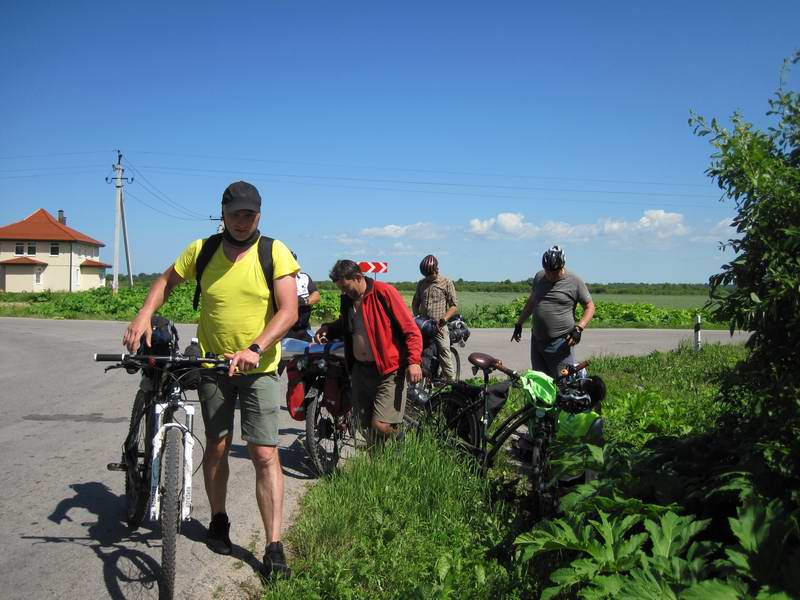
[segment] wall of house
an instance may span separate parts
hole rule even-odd
[[[16,254],[16,241],[0,241],[0,261],[16,258],[23,256],[47,263],[45,267],[34,265],[5,265],[5,291],[41,291],[45,290],[60,291],[81,291],[104,286],[104,278],[99,275],[105,270],[96,268],[80,268],[80,263],[87,259],[99,260],[99,247],[73,242],[59,242],[59,255],[51,255],[51,241],[36,241],[36,254],[28,254],[28,243],[24,243],[24,251],[22,255]],[[35,268],[42,268],[40,283],[35,282]]]

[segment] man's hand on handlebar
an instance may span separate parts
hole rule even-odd
[[[520,342],[522,337],[522,325],[518,323],[514,325],[514,328],[513,333],[511,339],[511,341]]]
[[[239,371],[243,373],[252,370],[258,366],[260,358],[259,354],[249,349],[244,349],[232,354],[224,354],[225,358],[230,360],[230,365],[228,369],[228,376],[233,376],[238,368]]]
[[[145,336],[145,340],[147,347],[151,346],[152,333],[151,320],[149,316],[139,313],[131,322],[126,329],[123,338],[123,345],[127,348],[130,353],[135,353],[139,347],[142,336]]]
[[[409,364],[407,371],[407,379],[410,384],[415,384],[422,380],[422,373],[421,368],[419,364]]]

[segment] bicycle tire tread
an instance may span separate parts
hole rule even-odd
[[[169,427],[166,432],[165,447],[163,457],[163,493],[160,519],[162,530],[162,584],[160,597],[164,600],[173,599],[175,591],[174,587],[176,566],[177,541],[180,517],[180,501],[182,486],[181,476],[183,465],[181,431],[174,427]]]

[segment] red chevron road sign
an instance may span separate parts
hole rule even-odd
[[[388,262],[370,261],[362,261],[358,263],[362,273],[374,273],[379,274],[388,272]]]

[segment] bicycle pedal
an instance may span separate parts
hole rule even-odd
[[[123,463],[108,463],[107,466],[107,470],[112,471],[122,471],[124,472],[128,470],[127,464]]]

